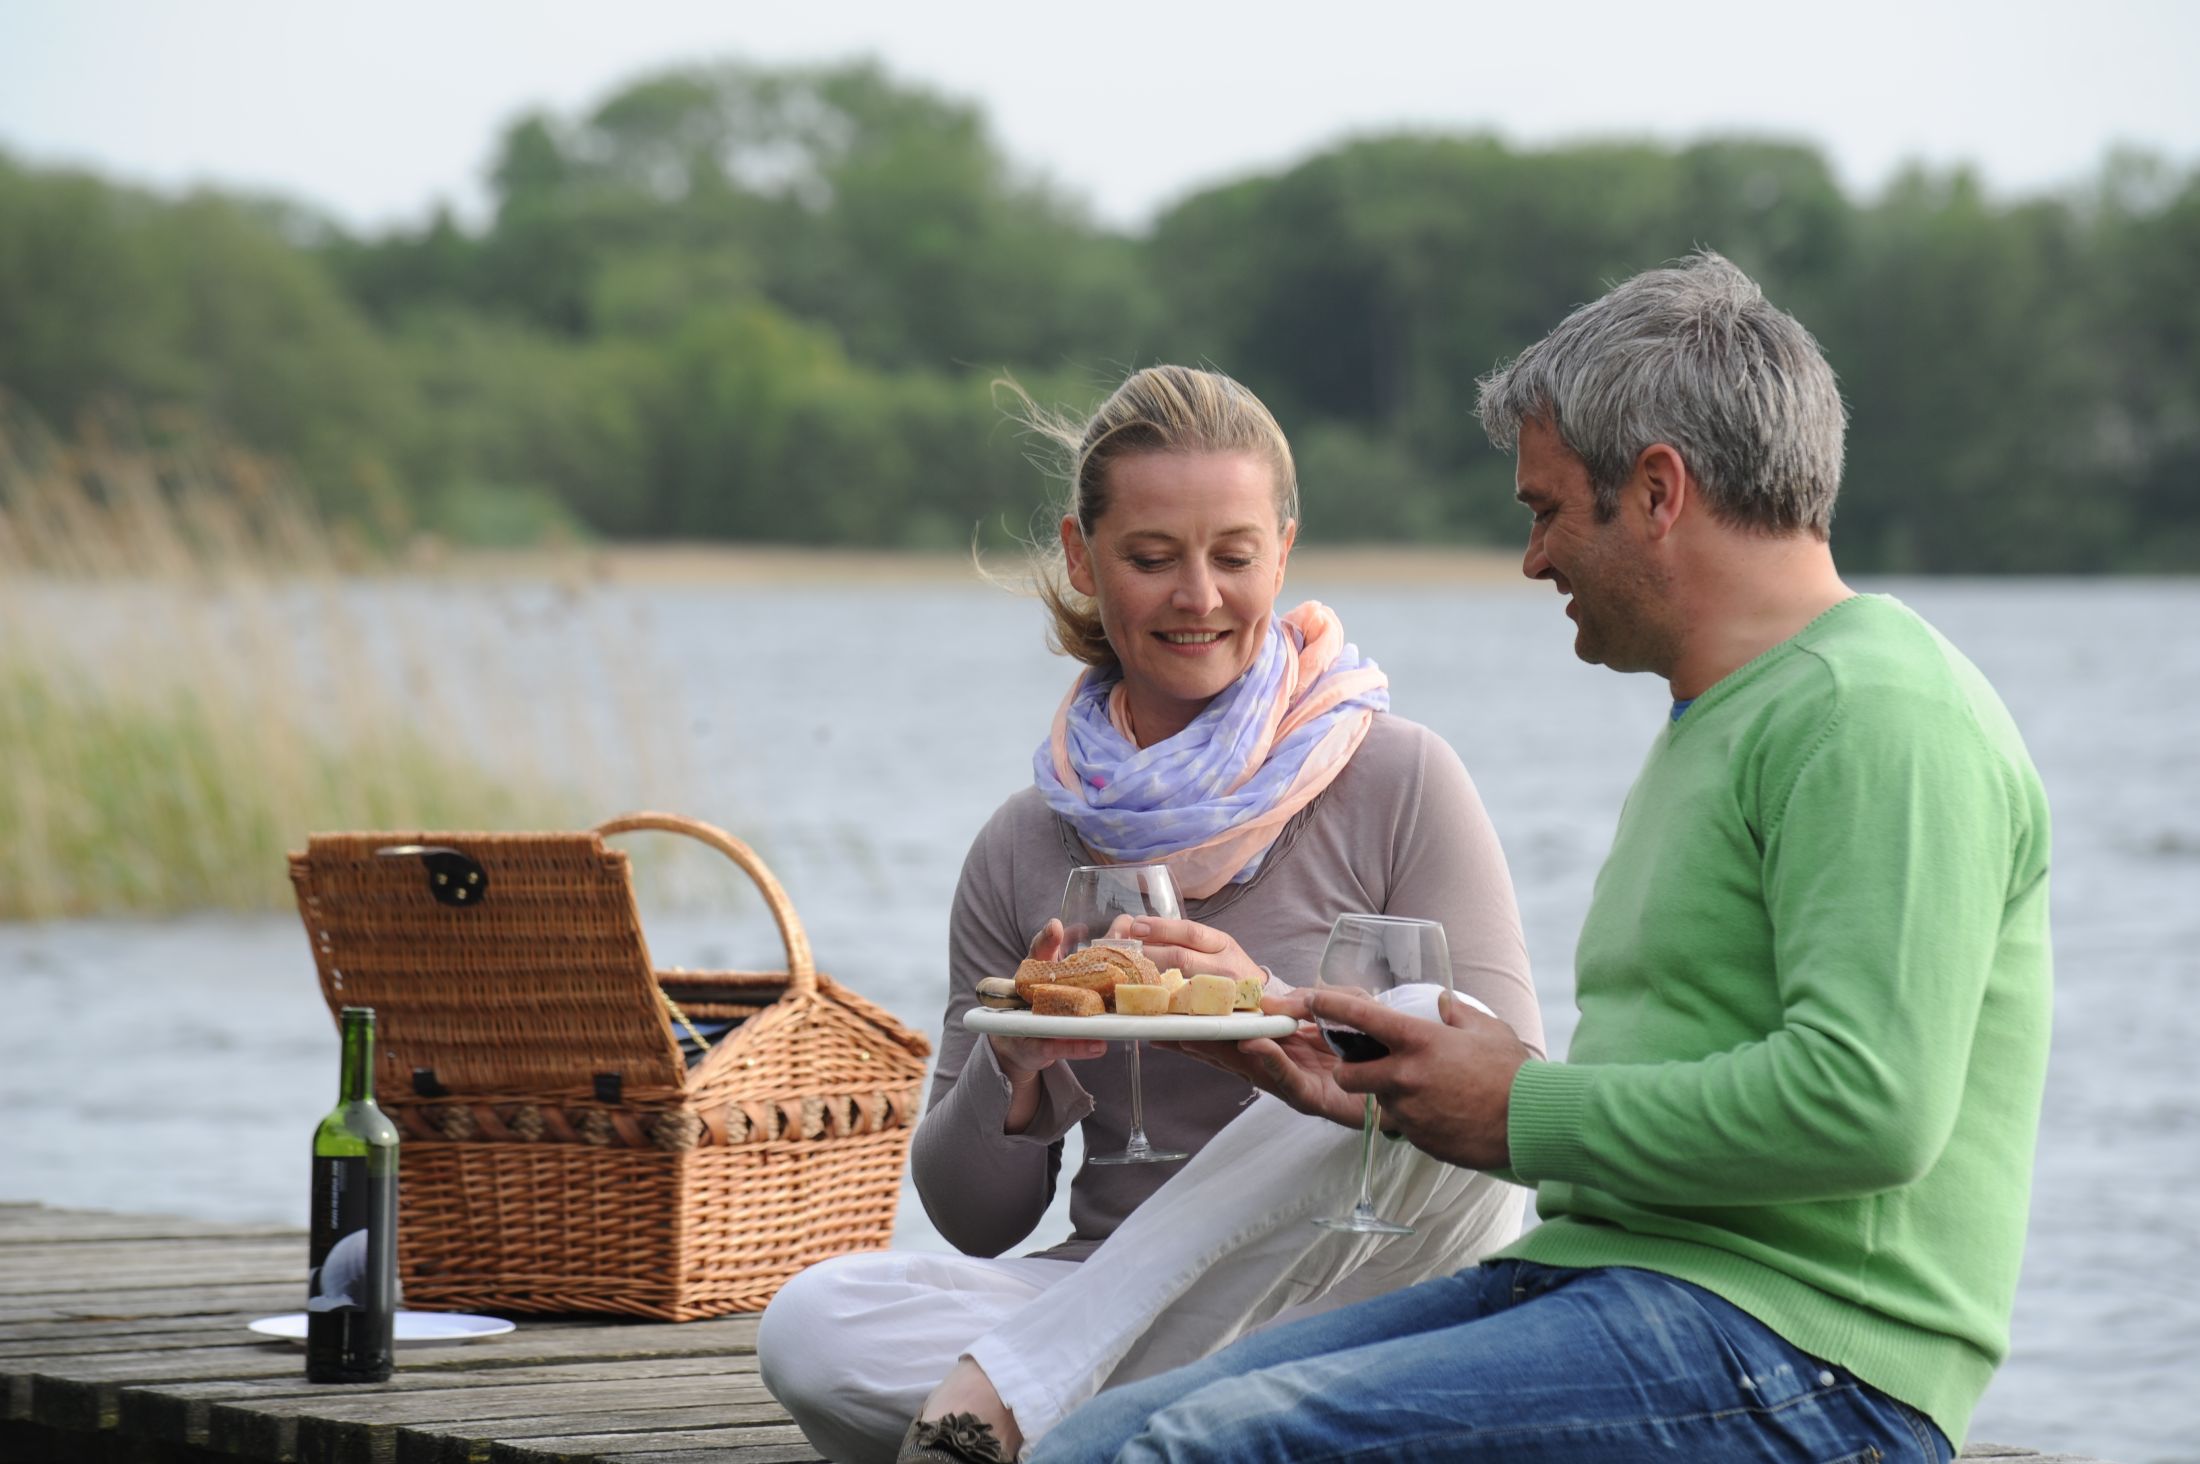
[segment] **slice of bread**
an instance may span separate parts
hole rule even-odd
[[[1102,1014],[1106,1004],[1098,991],[1089,988],[1040,983],[1029,988],[1028,997],[1033,1014],[1051,1016],[1093,1016]]]

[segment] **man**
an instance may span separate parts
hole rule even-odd
[[[1417,1022],[1339,993],[1294,994],[1288,1011],[1359,1025],[1391,1047],[1387,1059],[1340,1066],[1306,1038],[1244,1046],[1234,1063],[1296,1106],[1351,1123],[1365,1092],[1381,1100],[1385,1127],[1438,1157],[1535,1185],[1541,1224],[1494,1260],[1455,1275],[1251,1337],[1203,1362],[1101,1395],[1038,1442],[1032,1459],[1946,1460],[2007,1346],[2049,1031],[2048,808],[2016,728],[1978,671],[1905,606],[1843,585],[1827,544],[1846,423],[1832,374],[1812,338],[1724,258],[1705,254],[1624,282],[1483,383],[1479,410],[1493,443],[1517,452],[1517,496],[1534,516],[1523,572],[1565,594],[1582,659],[1666,678],[1675,702],[1627,801],[1578,943],[1579,1024],[1566,1062],[1534,1060],[1502,1025],[1455,1003],[1443,1023]]]

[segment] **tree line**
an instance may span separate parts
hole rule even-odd
[[[787,70],[724,64],[645,77],[582,116],[522,116],[496,142],[488,217],[356,235],[296,203],[206,192],[171,198],[0,157],[0,389],[66,436],[121,403],[156,436],[169,421],[202,423],[290,464],[325,512],[391,538],[422,529],[479,543],[552,533],[944,548],[1026,532],[1046,487],[990,385],[1007,372],[1043,401],[1086,407],[1130,367],[1164,359],[1210,363],[1243,379],[1274,407],[1299,452],[1307,542],[1516,543],[1509,461],[1487,447],[1472,413],[1475,379],[1615,280],[1703,245],[1732,257],[1819,335],[1853,417],[1836,542],[1854,570],[2017,572],[2200,569],[2200,169],[2130,152],[2109,156],[2086,184],[2054,196],[2000,200],[1968,170],[1911,168],[1867,200],[1849,196],[1813,146],[1751,139],[1520,149],[1490,136],[1415,134],[1346,141],[1293,167],[1194,193],[1133,235],[1099,226],[1080,201],[1007,157],[978,108],[863,63]]]

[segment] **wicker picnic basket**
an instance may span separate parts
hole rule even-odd
[[[317,835],[289,863],[326,1001],[378,1011],[376,1095],[403,1132],[399,1263],[406,1305],[419,1308],[617,1312],[677,1321],[761,1309],[788,1278],[813,1261],[888,1244],[929,1044],[882,1009],[815,971],[806,933],[775,876],[745,844],[716,828],[671,814],[633,813],[581,833],[350,833]],[[628,856],[603,838],[640,829],[688,834],[729,856],[761,890],[785,943],[786,969],[777,973],[654,971],[633,898]]]

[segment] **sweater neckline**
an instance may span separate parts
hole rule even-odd
[[[1834,618],[1864,602],[1896,603],[1887,595],[1853,593],[1829,606],[1792,634],[1728,673],[1690,701],[1686,714],[1669,722],[1664,731],[1667,742],[1677,738],[1688,725],[1701,721],[1707,709],[1715,707],[1766,670],[1802,650],[1807,640]]]

